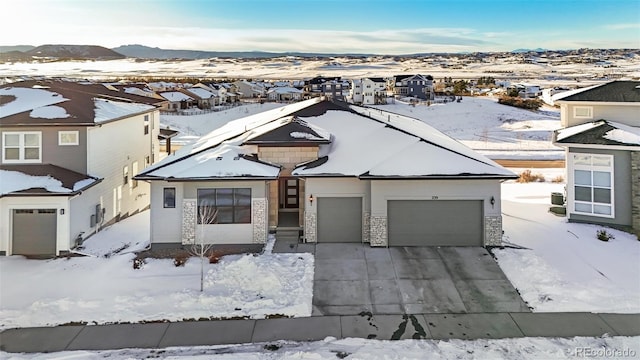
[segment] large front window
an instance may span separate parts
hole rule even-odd
[[[198,214],[198,224],[247,224],[251,223],[251,188],[207,188],[197,190]]]
[[[613,176],[613,156],[609,155],[583,154],[572,154],[574,202],[574,212],[588,214],[596,216],[614,217],[613,204],[614,195]]]
[[[16,162],[33,162],[31,163],[41,162],[41,132],[3,132],[3,143],[2,154],[3,162],[7,163]]]

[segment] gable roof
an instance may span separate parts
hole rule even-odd
[[[56,79],[52,80],[29,81],[7,84],[0,88],[0,126],[39,126],[72,125],[91,126],[101,123],[152,111],[165,100],[132,94],[120,91],[113,87],[108,88],[101,84],[85,83],[79,83]]]
[[[253,149],[242,145],[270,141],[286,143],[292,137],[294,143],[298,140],[291,130],[302,130],[301,133],[316,134],[320,143],[319,159],[297,166],[291,174],[304,177],[325,176],[393,179],[421,178],[498,179],[517,178],[515,174],[419,120],[375,109],[356,106],[317,98],[308,100],[233,121],[203,137],[191,146],[187,146],[158,163],[144,170],[136,179],[152,180],[157,179],[176,180],[228,178],[260,178],[277,177],[279,167],[262,161],[258,167],[253,163],[243,163],[239,160],[260,162],[247,154]],[[228,164],[235,170],[225,172],[211,159],[222,151],[239,158]],[[305,135],[304,141],[312,140]]]
[[[264,127],[270,127],[267,132],[262,133],[260,128],[256,129],[258,134],[246,140],[243,144],[252,145],[263,145],[276,146],[280,145],[291,146],[299,146],[325,144],[331,143],[331,134],[316,126],[311,125],[297,117],[291,116],[273,122],[269,124],[264,125]]]
[[[597,86],[589,87],[572,92],[556,100],[557,101],[575,101],[598,102],[640,102],[640,81],[613,81]]]
[[[554,131],[554,143],[561,145],[579,144],[590,145],[624,146],[630,149],[636,148],[640,148],[640,127],[634,127],[607,120],[599,120],[574,126]]]

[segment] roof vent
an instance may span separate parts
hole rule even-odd
[[[221,156],[219,156],[215,159],[218,161],[222,160],[224,158]]]

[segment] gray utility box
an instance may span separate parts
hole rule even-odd
[[[551,204],[556,205],[564,205],[564,197],[562,193],[556,192],[552,192],[551,195]]]

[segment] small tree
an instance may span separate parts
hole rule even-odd
[[[200,291],[203,292],[204,278],[204,265],[207,255],[214,245],[213,243],[205,243],[205,226],[211,224],[215,224],[217,221],[218,210],[208,204],[208,202],[204,202],[198,205],[198,217],[197,221],[199,226],[199,239],[194,239],[194,243],[189,247],[189,253],[193,256],[199,257],[201,262],[200,275]]]

